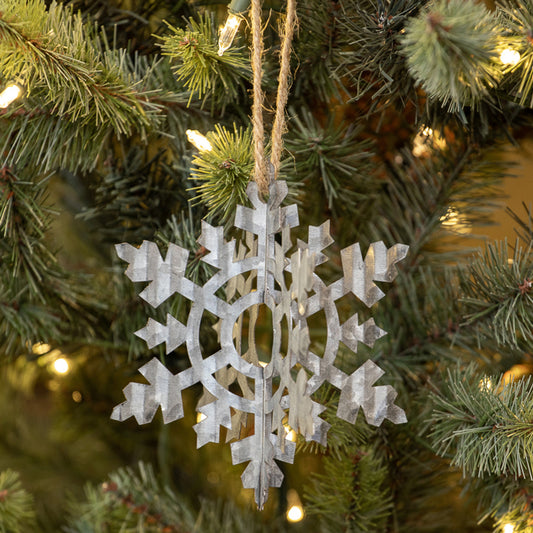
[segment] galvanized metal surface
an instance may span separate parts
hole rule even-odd
[[[151,282],[139,295],[155,308],[177,292],[193,302],[186,326],[168,314],[166,325],[149,318],[147,326],[135,333],[151,348],[164,342],[168,354],[185,342],[191,367],[174,375],[155,358],[139,369],[149,384],[129,383],[124,390],[126,401],[113,409],[112,418],[121,421],[133,416],[141,424],[150,422],[160,406],[165,424],[183,417],[181,390],[201,381],[205,391],[197,408],[206,417],[194,426],[198,448],[208,442],[219,442],[220,426],[227,428],[227,440],[238,438],[248,416],[254,417],[254,434],[231,443],[233,465],[250,461],[242,476],[243,487],[255,489],[255,499],[260,510],[267,500],[269,487],[280,487],[283,476],[275,460],[293,463],[295,444],[287,438],[286,425],[309,439],[326,445],[329,426],[319,415],[326,409],[310,397],[326,380],[341,391],[337,415],[353,423],[361,407],[369,424],[380,425],[385,418],[395,423],[407,422],[404,411],[393,403],[398,393],[390,386],[373,386],[384,372],[370,360],[349,376],[334,365],[340,341],[356,352],[359,341],[371,347],[385,332],[376,326],[372,318],[359,325],[357,313],[341,325],[335,301],[351,292],[370,307],[385,295],[373,281],[392,282],[396,275],[396,264],[406,256],[408,247],[399,243],[388,249],[382,242],[372,243],[363,259],[359,245],[355,244],[341,251],[343,278],[327,286],[315,272],[315,267],[328,260],[322,251],[333,242],[329,232],[329,221],[317,227],[309,227],[308,243],[298,240],[296,250],[286,257],[292,248],[290,229],[299,225],[296,205],[280,206],[287,193],[287,183],[278,180],[271,185],[269,200],[265,203],[259,198],[256,184],[252,181],[247,189],[253,208],[238,206],[234,225],[249,233],[237,250],[235,241],[225,242],[222,228],[204,222],[198,242],[210,252],[202,260],[219,269],[202,288],[184,277],[189,252],[171,243],[164,260],[155,243],[146,241],[138,248],[125,243],[115,246],[119,257],[129,263],[126,274],[133,282]],[[259,363],[254,334],[260,304],[265,304],[272,312],[272,348],[270,360],[264,367]],[[205,310],[217,315],[220,350],[204,359],[200,345],[200,324]],[[327,330],[324,353],[319,356],[311,352],[307,319],[322,309],[325,315]],[[245,311],[249,314],[246,352],[242,354],[242,324]],[[286,353],[282,353],[283,323],[288,324]],[[241,395],[229,391],[232,383],[237,383]],[[220,288],[225,288],[225,300],[216,295]],[[273,379],[280,383],[273,388]]]

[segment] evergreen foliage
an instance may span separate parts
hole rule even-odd
[[[248,510],[250,500],[226,447],[196,448],[192,427],[200,389],[184,392],[185,419],[167,427],[160,421],[145,427],[108,421],[111,410],[121,399],[120,389],[152,355],[160,356],[174,373],[188,367],[183,347],[166,356],[160,347],[151,352],[131,333],[145,326],[147,315],[162,322],[169,310],[183,323],[190,303],[176,296],[155,310],[147,309],[118,265],[113,244],[155,239],[164,255],[171,241],[189,250],[187,277],[201,286],[214,274],[198,241],[202,220],[226,226],[226,239],[243,237],[230,228],[236,205],[246,203],[246,188],[253,175],[250,34],[245,21],[233,46],[219,57],[216,32],[228,13],[226,3],[185,0],[0,0],[0,92],[13,81],[25,87],[23,96],[0,111],[0,325],[3,429],[0,470],[15,464],[36,506],[11,471],[0,475],[0,530],[84,533],[202,531],[258,532],[291,530],[409,532],[467,531],[529,533],[533,522],[531,436],[533,373],[532,221],[530,199],[524,198],[524,212],[509,211],[519,240],[511,247],[503,239],[472,255],[468,234],[482,233],[503,198],[501,187],[510,169],[503,142],[532,134],[533,2],[497,1],[491,11],[473,0],[311,0],[299,3],[280,179],[288,180],[290,201],[299,204],[300,237],[307,238],[307,227],[329,220],[334,241],[319,275],[328,284],[342,277],[339,252],[358,240],[364,254],[371,241],[402,242],[411,248],[385,298],[371,311],[344,297],[336,305],[342,320],[358,311],[361,320],[371,317],[389,333],[370,350],[362,345],[356,354],[341,345],[337,365],[350,373],[369,357],[387,372],[378,384],[393,384],[409,423],[370,429],[361,416],[354,426],[334,416],[339,391],[324,386],[313,398],[329,407],[323,416],[331,425],[328,449],[301,444],[294,466],[284,465],[285,485],[273,493],[263,514]],[[264,0],[263,19],[266,51],[262,67],[267,150],[277,86],[280,30],[286,3]],[[287,487],[306,493],[303,523],[286,525]],[[318,354],[326,341],[322,315],[309,322],[312,347]],[[218,339],[207,315],[201,330],[202,354],[212,353]],[[213,150],[198,152],[186,139],[187,128],[205,132]],[[68,514],[52,488],[72,487],[73,503]],[[57,375],[50,366],[59,353],[72,363],[69,375]],[[503,65],[499,54],[506,46],[521,52],[516,65]],[[271,349],[258,325],[259,350]],[[526,378],[509,371],[518,366]],[[106,484],[96,482],[110,471]]]
[[[450,373],[439,394],[434,396],[435,409],[432,416],[433,423],[432,438],[438,453],[442,455],[449,453],[453,456],[452,464],[461,467],[465,473],[478,477],[504,475],[515,479],[524,478],[533,481],[533,458],[531,450],[531,411],[533,407],[533,392],[529,378],[515,383],[484,376],[480,378],[474,371],[475,367],[471,366],[466,369],[458,369]]]
[[[511,92],[522,105],[533,106],[533,53],[531,45],[533,21],[533,4],[530,0],[526,0],[520,4],[519,10],[513,2],[502,1],[498,5],[497,13],[500,17],[502,24],[507,29],[507,37],[513,48],[520,53],[520,60],[515,64],[509,65],[509,70],[515,74],[508,83],[511,87]]]
[[[15,107],[8,115],[13,114],[17,117],[2,134],[3,151],[11,155],[9,162],[23,164],[37,155],[33,161],[48,169],[58,165],[69,168],[89,168],[94,166],[97,152],[110,130],[119,136],[137,133],[144,137],[159,121],[160,107],[152,101],[158,92],[143,89],[153,67],[127,54],[125,50],[113,49],[106,40],[98,37],[93,28],[84,24],[81,18],[60,4],[53,2],[48,9],[42,0],[12,1],[4,2],[0,26],[0,70],[6,80],[17,80],[27,87],[30,111]],[[84,161],[76,161],[75,153],[82,150],[89,150],[93,157]],[[37,138],[48,138],[48,143],[37,154],[33,153]],[[65,143],[74,153],[73,163],[64,159],[66,153],[72,158],[71,150],[65,150]],[[93,145],[92,133],[99,128],[102,132]],[[63,122],[70,126],[67,137],[63,129]]]
[[[213,109],[225,106],[230,101],[234,102],[239,100],[240,93],[244,90],[244,81],[250,77],[251,70],[247,56],[240,50],[236,48],[230,48],[222,56],[218,56],[218,47],[216,43],[216,34],[211,17],[207,15],[202,17],[197,21],[190,18],[186,30],[169,26],[172,34],[163,38],[162,48],[163,54],[178,62],[174,68],[178,81],[184,81],[186,87],[190,92],[189,103],[194,97],[215,96],[212,100]]]
[[[483,4],[472,1],[448,0],[432,3],[417,16],[409,20],[405,27],[405,35],[402,40],[403,52],[406,56],[410,72],[428,95],[453,111],[460,111],[462,107],[476,104],[482,96],[487,96],[488,89],[495,87],[502,73],[498,65],[500,45],[500,33],[496,16],[489,12]]]
[[[194,157],[191,175],[194,180],[201,183],[193,188],[197,196],[196,202],[204,204],[207,208],[210,218],[217,217],[226,222],[234,212],[238,204],[243,205],[247,203],[246,190],[253,171],[252,134],[251,129],[243,130],[234,126],[232,131],[216,124],[214,133],[207,135],[207,139],[211,141],[212,150],[203,150]]]
[[[68,533],[136,533],[179,533],[183,531],[193,532],[216,533],[220,531],[230,531],[238,533],[273,531],[269,526],[268,530],[254,522],[251,513],[244,512],[230,503],[203,501],[198,515],[192,508],[190,503],[167,487],[162,485],[149,466],[140,463],[135,471],[131,468],[117,470],[109,476],[109,480],[98,487],[86,486],[86,501],[72,506],[69,526],[64,530]]]
[[[386,95],[393,100],[398,100],[405,106],[410,99],[416,98],[412,80],[407,76],[406,65],[402,60],[400,53],[401,38],[407,24],[427,2],[408,0],[395,0],[390,2],[352,1],[342,3],[345,7],[339,16],[339,29],[337,33],[343,35],[349,45],[342,48],[340,64],[338,69],[339,73],[348,75],[356,90],[357,100],[371,90],[374,96]],[[383,105],[383,100],[375,99],[373,107],[379,104]]]
[[[323,473],[315,474],[305,490],[306,501],[310,507],[310,514],[318,519],[320,531],[329,532],[341,531],[358,532],[378,531],[384,529],[392,509],[392,500],[390,490],[387,486],[388,471],[383,455],[377,448],[368,445],[376,437],[367,425],[359,418],[357,426],[343,421],[335,422],[335,412],[338,399],[331,388],[323,394],[325,400],[329,395],[328,410],[323,418],[334,425],[329,433],[328,444],[323,462],[324,468]]]
[[[22,488],[18,473],[9,470],[0,473],[0,531],[3,533],[22,533],[31,530],[35,527],[35,513],[33,503],[33,498]]]
[[[360,140],[361,129],[350,127],[345,129],[339,128],[332,115],[324,127],[308,110],[303,109],[298,115],[294,109],[291,117],[292,127],[292,134],[286,145],[289,152],[294,159],[287,161],[285,173],[290,176],[293,172],[300,177],[300,181],[307,187],[326,197],[328,210],[339,215],[350,211],[363,200],[368,201],[370,187],[368,177],[371,154],[370,150],[371,144],[368,140]],[[342,190],[342,203],[338,200]]]
[[[531,246],[524,250],[517,241],[513,257],[509,258],[507,242],[488,245],[484,253],[480,254],[469,266],[462,280],[464,295],[464,301],[468,310],[468,321],[477,325],[482,335],[483,330],[488,330],[498,343],[527,349],[533,341],[533,299],[532,295],[533,257]]]

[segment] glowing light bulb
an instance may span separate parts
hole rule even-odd
[[[303,509],[301,506],[293,505],[287,512],[287,519],[291,522],[297,522],[302,520],[304,515]]]
[[[500,59],[501,62],[506,65],[511,65],[513,66],[517,64],[520,60],[520,54],[518,51],[510,49],[506,49],[501,52]]]
[[[39,342],[39,343],[34,344],[32,347],[32,352],[37,355],[42,355],[47,353],[51,351],[51,346],[48,344]]]
[[[22,89],[18,86],[13,84],[6,87],[0,94],[0,108],[6,108],[15,100],[21,95]]]
[[[510,523],[506,523],[508,524],[505,524],[503,529],[503,533],[513,533],[514,531],[514,525]]]
[[[298,494],[295,489],[290,489],[287,494],[287,508],[286,517],[289,522],[297,522],[301,521],[304,517],[305,513]]]
[[[287,424],[284,424],[284,428],[286,435],[287,440],[291,441],[292,442],[296,442],[297,438],[296,432]]]
[[[196,417],[197,423],[199,423],[208,417],[204,414],[200,412],[197,412],[197,419]]]
[[[68,362],[65,358],[59,358],[54,361],[53,366],[54,371],[59,374],[65,374],[69,372],[70,368],[70,366]]]
[[[186,134],[188,139],[200,152],[205,151],[212,151],[212,146],[208,139],[197,130],[193,130],[187,129]]]
[[[227,18],[225,24],[221,29],[219,35],[219,44],[218,55],[222,56],[225,51],[230,48],[237,33],[242,18],[232,13],[230,13]]]

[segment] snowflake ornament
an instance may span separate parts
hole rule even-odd
[[[151,282],[139,295],[155,308],[177,292],[193,302],[185,326],[168,313],[166,325],[149,318],[147,325],[135,334],[146,341],[150,349],[164,342],[168,354],[185,342],[191,366],[174,376],[156,357],[138,370],[150,384],[130,383],[124,388],[125,402],[115,407],[111,419],[122,421],[134,416],[139,424],[149,423],[160,406],[164,422],[169,423],[184,416],[181,390],[200,382],[205,391],[198,408],[205,418],[194,426],[198,448],[209,442],[219,442],[220,425],[227,428],[227,440],[237,439],[249,416],[253,416],[253,434],[231,443],[232,464],[249,462],[242,475],[243,487],[255,489],[255,502],[261,510],[267,500],[269,488],[281,486],[283,475],[275,460],[293,463],[295,444],[287,438],[286,425],[310,439],[326,446],[329,426],[319,415],[326,409],[311,397],[327,381],[341,390],[337,416],[354,424],[360,407],[368,423],[379,427],[385,418],[397,424],[406,422],[405,412],[393,403],[398,393],[390,386],[373,386],[385,372],[369,360],[349,376],[334,365],[340,341],[355,352],[359,341],[371,347],[385,332],[376,326],[372,318],[360,324],[356,313],[341,326],[335,301],[351,292],[369,307],[385,295],[373,281],[392,282],[397,273],[395,265],[407,255],[408,246],[397,244],[388,249],[382,242],[371,243],[364,260],[358,243],[340,251],[344,277],[327,286],[315,272],[315,268],[328,260],[322,251],[333,242],[329,232],[329,221],[317,227],[309,226],[308,243],[298,240],[296,251],[286,257],[291,248],[290,229],[299,225],[296,205],[280,206],[288,191],[285,181],[271,183],[268,202],[260,200],[256,183],[250,182],[247,192],[253,208],[238,206],[234,226],[247,232],[245,242],[236,249],[236,241],[224,241],[223,229],[202,221],[202,232],[197,242],[209,252],[201,259],[219,270],[201,287],[184,277],[189,251],[170,243],[164,260],[155,243],[146,241],[138,248],[125,243],[116,246],[118,256],[130,264],[125,273],[133,282]],[[253,335],[261,304],[266,304],[272,315],[272,351],[269,363],[260,364]],[[220,318],[216,326],[221,349],[204,358],[200,344],[200,326],[205,310]],[[311,353],[307,319],[322,309],[326,317],[327,337],[323,355]],[[244,312],[249,316],[247,340],[241,337]],[[282,354],[283,318],[286,322],[287,352]],[[222,287],[226,298],[220,297]]]

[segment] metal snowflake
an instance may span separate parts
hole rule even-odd
[[[222,228],[203,223],[199,242],[208,252],[202,259],[219,270],[201,287],[184,277],[189,251],[170,243],[165,260],[154,243],[146,241],[138,248],[124,243],[116,246],[119,257],[129,263],[126,274],[133,282],[151,282],[139,296],[155,308],[177,292],[193,302],[186,326],[167,313],[166,326],[150,318],[145,328],[136,332],[151,348],[165,342],[168,354],[185,342],[191,367],[174,375],[155,358],[139,369],[150,384],[130,383],[124,388],[125,402],[115,407],[111,418],[122,421],[132,416],[141,424],[150,422],[160,406],[165,424],[183,417],[182,390],[201,381],[205,391],[197,409],[206,417],[194,426],[198,448],[208,442],[219,442],[220,425],[228,429],[227,440],[238,438],[248,415],[254,415],[254,434],[230,443],[233,465],[250,461],[242,476],[243,487],[255,489],[255,501],[260,509],[267,500],[269,487],[279,487],[284,476],[274,460],[293,463],[295,444],[287,438],[285,423],[308,439],[326,445],[329,424],[318,416],[326,409],[310,397],[326,380],[341,391],[336,416],[353,423],[361,407],[368,423],[379,426],[385,418],[395,423],[407,422],[404,411],[393,403],[398,393],[390,386],[372,386],[385,373],[370,359],[349,376],[334,365],[340,341],[355,352],[359,341],[371,347],[385,332],[376,326],[372,318],[360,324],[356,313],[341,326],[335,301],[351,292],[370,307],[385,295],[373,281],[391,282],[397,274],[395,264],[406,257],[407,245],[397,244],[388,249],[382,242],[371,243],[364,260],[358,243],[341,250],[343,278],[327,286],[313,270],[328,259],[321,251],[334,242],[329,233],[329,221],[317,227],[310,226],[308,243],[298,240],[296,251],[287,259],[286,254],[291,249],[290,229],[298,225],[298,213],[295,205],[279,207],[287,194],[287,184],[277,180],[270,187],[270,194],[267,204],[260,200],[255,182],[250,182],[247,193],[254,208],[238,206],[234,226],[247,231],[246,243],[237,250],[235,241],[225,242]],[[266,304],[272,314],[272,350],[270,362],[261,366],[253,337],[260,304]],[[217,327],[221,349],[212,355],[203,358],[200,343],[200,325],[205,310],[220,318]],[[324,353],[320,356],[311,352],[307,319],[323,309],[328,327]],[[241,327],[245,310],[249,315],[247,350],[242,354]],[[281,354],[284,317],[288,326],[286,355]],[[236,380],[240,388],[241,395],[229,390]],[[223,286],[226,299],[216,295]],[[280,243],[274,237],[280,233]]]

